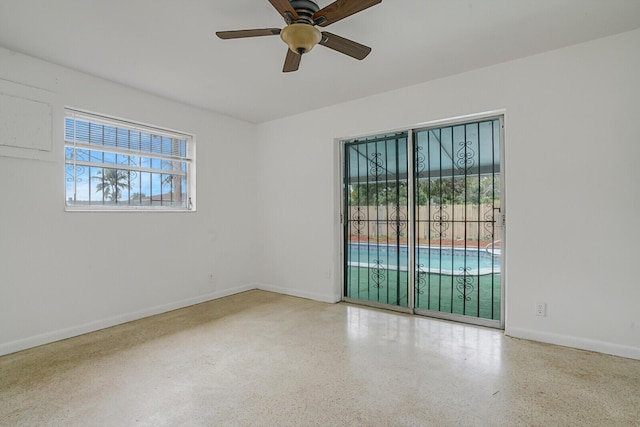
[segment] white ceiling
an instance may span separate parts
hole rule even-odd
[[[285,74],[281,72],[287,46],[277,36],[222,41],[215,36],[215,31],[284,26],[283,20],[267,0],[0,0],[0,46],[21,52],[156,94],[248,121],[259,123],[537,53],[634,29],[640,27],[640,0],[385,0],[380,4],[329,26],[326,30],[372,47],[372,53],[361,62],[321,46],[304,56],[299,72]],[[319,7],[327,6],[332,0],[317,0]]]

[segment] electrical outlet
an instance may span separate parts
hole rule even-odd
[[[539,316],[546,316],[546,303],[536,303],[536,315]]]

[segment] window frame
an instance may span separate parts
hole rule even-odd
[[[64,110],[63,135],[64,177],[64,211],[69,212],[196,212],[196,138],[193,134],[103,114],[65,106]],[[132,205],[125,203],[114,203],[104,204],[104,198],[102,204],[69,204],[67,189],[67,185],[70,181],[77,186],[77,177],[74,173],[70,178],[67,169],[71,165],[75,171],[78,161],[76,155],[71,161],[67,156],[67,149],[79,150],[90,150],[95,146],[94,151],[124,155],[131,155],[156,159],[174,161],[184,163],[185,188],[184,193],[184,204],[180,206],[153,204],[153,194],[149,195],[149,204]],[[67,139],[67,118],[115,128],[116,132],[124,130],[147,134],[151,137],[169,138],[185,141],[185,156],[174,156],[156,153],[152,151],[133,150],[106,145],[103,140],[102,145],[79,141],[75,134],[72,139]],[[83,161],[84,165],[93,168],[97,168],[135,171],[143,173],[153,174],[162,174],[163,169],[138,166],[128,166],[105,162],[99,162]]]

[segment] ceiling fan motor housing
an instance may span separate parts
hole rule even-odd
[[[295,9],[299,16],[306,18],[312,22],[313,22],[313,15],[320,10],[317,4],[310,0],[290,0],[290,3],[293,9]]]

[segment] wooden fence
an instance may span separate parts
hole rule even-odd
[[[479,205],[443,205],[419,206],[416,210],[416,236],[419,241],[436,242],[442,241],[444,245],[453,245],[457,242],[475,242],[487,244],[502,239],[502,229],[493,221],[498,211],[489,203]],[[350,240],[354,241],[371,240],[382,240],[399,237],[403,240],[407,239],[408,225],[407,207],[383,206],[355,206],[350,208],[348,221],[349,227]]]

